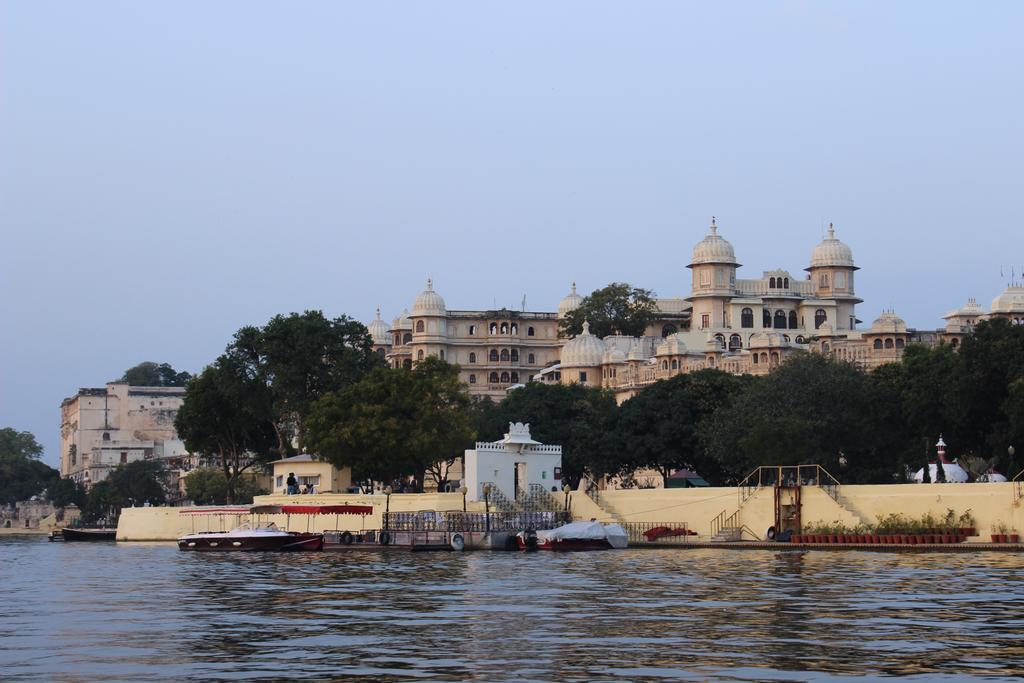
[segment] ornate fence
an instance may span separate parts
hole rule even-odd
[[[384,528],[391,531],[445,531],[449,532],[466,531],[520,531],[526,529],[551,529],[562,525],[571,521],[571,515],[565,511],[519,512],[498,511],[487,513],[443,512],[423,511],[421,512],[390,512],[385,515]]]

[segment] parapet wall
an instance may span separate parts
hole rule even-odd
[[[970,509],[981,539],[987,542],[992,525],[1000,523],[1024,533],[1024,510],[1014,499],[1015,483],[962,484],[844,485],[839,487],[839,503],[818,487],[806,486],[801,489],[801,517],[804,524],[838,521],[846,525],[873,524],[888,514],[899,513],[916,518],[928,513],[942,518],[950,508],[958,515]],[[606,521],[684,523],[703,537],[712,534],[712,521],[724,512],[726,517],[738,511],[739,522],[761,536],[774,522],[774,496],[772,487],[759,489],[744,502],[737,487],[705,487],[701,488],[608,490],[599,492],[600,507],[578,490],[571,493],[570,509],[576,518]],[[278,527],[301,531],[380,529],[385,509],[396,512],[441,511],[485,511],[483,502],[465,502],[461,493],[430,493],[381,495],[327,494],[312,496],[269,495],[256,497],[255,504],[372,504],[375,513],[364,516],[261,515],[260,522],[273,521]],[[227,529],[250,519],[246,516],[224,515],[180,515],[181,507],[124,508],[121,515],[117,538],[123,541],[172,541],[187,533]]]

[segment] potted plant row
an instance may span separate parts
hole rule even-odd
[[[991,538],[993,543],[1018,543],[1020,539],[1017,532],[1001,521],[998,521],[991,526],[992,531]]]
[[[851,528],[838,521],[812,523],[804,526],[800,533],[791,535],[791,542],[801,543],[858,544],[889,544],[906,545],[929,544],[948,544],[962,542],[966,537],[976,535],[977,531],[974,519],[969,510],[958,516],[949,508],[945,516],[938,518],[929,513],[918,519],[913,519],[899,513],[894,513],[881,518],[876,526],[858,525]]]

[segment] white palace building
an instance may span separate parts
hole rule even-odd
[[[461,376],[472,394],[499,398],[510,388],[528,381],[579,383],[613,390],[621,402],[657,380],[705,368],[717,368],[730,373],[765,374],[794,352],[814,351],[852,362],[866,369],[900,359],[907,343],[956,344],[981,318],[1002,317],[1024,324],[1024,287],[1014,284],[995,299],[987,312],[974,301],[945,315],[945,328],[934,331],[912,331],[894,311],[884,311],[865,329],[857,318],[856,270],[851,248],[838,239],[831,224],[826,238],[813,249],[803,277],[782,269],[764,270],[759,278],[743,279],[736,276],[740,266],[731,243],[721,236],[713,218],[707,235],[695,245],[690,262],[691,284],[689,297],[657,299],[658,316],[641,337],[611,336],[598,339],[587,327],[572,340],[559,337],[558,321],[583,301],[574,287],[553,312],[497,310],[450,310],[429,279],[425,290],[388,327],[379,314],[368,326],[376,349],[392,367],[408,367],[432,355],[461,366]]]

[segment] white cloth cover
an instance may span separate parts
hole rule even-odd
[[[570,540],[608,540],[613,548],[625,548],[628,544],[628,536],[624,529],[618,524],[611,524],[607,525],[594,521],[581,521],[569,523],[555,529],[537,531],[537,537],[539,542]]]

